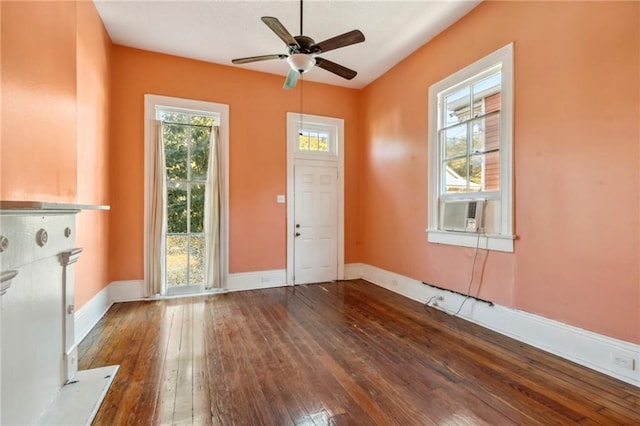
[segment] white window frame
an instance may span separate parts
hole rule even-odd
[[[428,242],[469,247],[480,247],[498,251],[513,252],[514,247],[513,214],[513,114],[514,110],[513,81],[513,42],[430,86],[428,102],[428,205],[427,234]],[[499,67],[502,73],[501,87],[500,138],[500,190],[490,198],[500,199],[500,213],[499,234],[481,234],[439,230],[440,201],[442,170],[440,162],[441,156],[441,148],[438,134],[439,96],[487,71]],[[486,200],[488,192],[459,194],[461,199],[472,200]]]
[[[149,216],[150,196],[149,189],[151,168],[155,161],[150,157],[151,147],[156,142],[156,109],[188,110],[192,112],[215,116],[220,129],[219,135],[221,179],[221,215],[220,219],[221,229],[221,254],[220,265],[222,269],[221,288],[227,288],[229,269],[228,255],[229,251],[228,236],[229,176],[228,172],[229,156],[229,106],[224,104],[149,94],[144,94],[145,120],[145,152],[144,227],[144,274],[145,288],[149,288],[148,283],[147,257],[149,252]]]
[[[327,117],[307,115],[303,115],[305,120],[298,119],[297,123],[297,131],[316,131],[322,133],[327,133],[328,137],[328,151],[322,151],[304,150],[299,148],[299,143],[295,143],[293,147],[294,155],[298,158],[313,160],[320,160],[337,161],[338,155],[337,146],[338,140],[338,127],[332,124],[328,124]],[[289,113],[292,117],[287,119],[295,120],[293,117],[301,114]],[[310,122],[303,121],[308,119]]]

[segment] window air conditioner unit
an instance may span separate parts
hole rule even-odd
[[[442,202],[441,215],[441,229],[449,231],[468,232],[474,233],[479,232],[483,229],[484,223],[484,214],[485,200],[451,200]]]

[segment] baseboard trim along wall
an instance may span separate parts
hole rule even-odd
[[[77,346],[81,342],[108,310],[113,303],[110,296],[110,286],[107,286],[100,291],[84,305],[74,313],[75,339],[75,345]]]
[[[127,281],[114,281],[104,288],[77,311],[74,316],[75,326],[75,341],[76,345],[80,343],[114,303],[142,300],[151,300],[145,295],[144,280],[129,280]],[[239,291],[260,289],[285,286],[286,280],[286,270],[272,270],[229,274],[226,291]],[[184,297],[182,296],[170,296],[166,298]]]
[[[523,311],[495,304],[491,305],[469,298],[459,313],[459,317],[605,374],[634,385],[640,387],[640,345],[616,339]],[[433,287],[411,278],[362,263],[344,264],[344,279],[362,279],[421,303],[442,298],[434,308],[449,312],[457,311],[464,299],[462,295]],[[106,312],[113,303],[146,299],[143,280],[113,282],[97,294],[75,314],[76,344],[82,340]],[[286,271],[283,269],[229,274],[226,291],[241,291],[286,286]],[[630,365],[632,369],[616,364],[616,358],[624,360],[623,364]]]
[[[286,286],[286,272],[283,268],[278,270],[272,270],[251,272],[233,273],[229,274],[226,291],[239,291],[260,289]]]
[[[543,350],[636,386],[640,387],[640,345],[616,339],[523,311],[495,304],[491,306],[484,302],[468,299],[457,316]],[[345,264],[345,279],[361,278],[401,295],[422,303],[442,297],[434,308],[449,312],[456,312],[464,300],[465,296],[423,284],[419,281],[366,264]],[[615,359],[623,357],[633,369],[629,369],[616,364]]]

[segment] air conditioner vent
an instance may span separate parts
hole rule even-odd
[[[485,200],[449,200],[441,202],[441,223],[440,228],[447,231],[468,232],[480,232],[484,225],[484,206]]]

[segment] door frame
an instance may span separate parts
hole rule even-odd
[[[295,285],[294,274],[295,259],[294,246],[295,192],[294,184],[295,178],[295,166],[333,167],[338,169],[337,192],[337,279],[342,280],[344,276],[344,134],[344,119],[289,112],[286,114],[287,128],[286,140],[287,148],[287,223],[286,227],[287,235],[286,285]],[[323,155],[307,154],[296,152],[295,146],[301,125],[310,125],[316,128],[319,127],[328,129],[333,139],[334,155]]]

